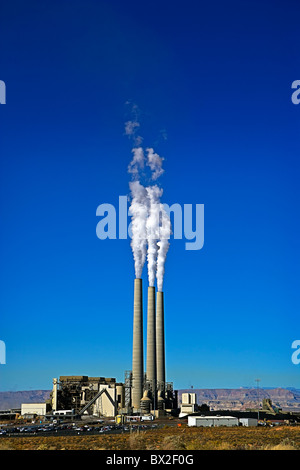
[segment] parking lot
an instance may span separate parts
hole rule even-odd
[[[133,432],[144,431],[151,429],[157,428],[160,426],[156,424],[127,424],[119,425],[111,423],[98,425],[99,424],[83,424],[81,420],[78,422],[71,422],[60,424],[51,423],[41,424],[35,424],[15,426],[9,425],[1,425],[0,432],[0,437],[15,437],[27,435],[33,436],[36,435],[79,435],[85,433],[91,435],[97,435],[105,433],[116,434]]]

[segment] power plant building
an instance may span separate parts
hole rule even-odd
[[[52,414],[71,412],[77,415],[89,415],[113,417],[120,414],[134,414],[159,416],[177,409],[177,392],[173,390],[173,384],[166,381],[165,354],[164,299],[163,292],[155,292],[155,287],[148,286],[147,311],[147,332],[146,363],[144,365],[143,323],[143,287],[142,279],[136,278],[134,282],[133,321],[132,366],[132,370],[125,373],[124,383],[117,383],[115,378],[79,376],[63,376],[53,379],[53,387],[48,405],[51,405]]]
[[[194,413],[198,410],[197,399],[197,394],[195,393],[182,393],[182,401],[180,409],[180,417],[186,416],[186,415]]]
[[[89,414],[97,416],[114,416],[125,406],[124,397],[124,385],[116,382],[114,378],[78,376],[62,376],[58,379],[53,379],[53,388],[50,399],[53,413],[59,410],[72,410],[75,415],[80,415]]]
[[[46,403],[22,403],[21,406],[21,416],[24,417],[32,417],[32,418],[36,416],[45,416],[48,408]]]

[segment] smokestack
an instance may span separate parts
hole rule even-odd
[[[142,293],[142,279],[136,278],[134,284],[134,309],[133,332],[133,345],[132,368],[132,406],[136,409],[140,409],[140,401],[143,395],[143,316]]]
[[[147,347],[146,370],[146,375],[147,379],[150,383],[151,392],[155,393],[156,387],[156,335],[155,312],[155,286],[148,286],[148,297],[147,320]]]
[[[164,326],[164,297],[163,292],[157,291],[156,314],[156,353],[157,375],[158,389],[165,390],[165,349]]]

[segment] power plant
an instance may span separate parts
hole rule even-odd
[[[134,415],[147,415],[151,414],[157,417],[176,412],[178,405],[177,392],[173,390],[173,383],[166,382],[165,363],[164,306],[164,299],[163,292],[158,291],[155,299],[155,286],[148,286],[147,311],[147,337],[146,360],[146,372],[144,372],[143,315],[143,283],[141,278],[136,278],[134,282],[133,303],[133,332],[132,355],[132,370],[125,372],[125,383],[116,382],[115,378],[79,376],[61,376],[57,379],[53,379],[53,388],[50,399],[47,404],[47,409],[56,415],[64,415],[69,412],[79,416],[89,415],[100,416],[115,416],[119,414]]]
[[[170,218],[160,200],[163,192],[156,182],[163,173],[162,165],[163,159],[151,148],[143,149],[140,145],[141,140],[139,137],[135,142],[140,144],[132,148],[133,157],[127,170],[133,177],[129,184],[131,196],[130,214],[131,218],[131,244],[135,267],[135,274],[133,298],[133,322],[132,367],[131,371],[126,371],[124,383],[118,383],[113,378],[78,376],[64,376],[53,380],[53,391],[48,404],[56,414],[60,410],[72,410],[78,415],[89,414],[108,416],[119,414],[139,414],[160,416],[177,410],[177,393],[173,389],[173,384],[166,381],[165,350],[164,299],[162,290],[166,258],[169,247],[171,228]],[[144,345],[143,330],[144,320],[142,272],[147,257],[148,263],[148,275],[149,283],[147,301],[147,333],[146,360],[144,363]],[[145,166],[150,171],[147,188],[142,183]],[[136,122],[125,129],[135,129],[139,127]],[[157,291],[154,286],[156,277]]]

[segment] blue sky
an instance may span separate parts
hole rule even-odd
[[[178,388],[215,388],[255,386],[255,378],[261,378],[260,386],[300,387],[300,368],[291,362],[291,343],[300,337],[299,312],[299,195],[300,107],[291,102],[291,83],[299,78],[299,8],[294,1],[159,2],[75,0],[13,1],[1,4],[0,27],[0,79],[6,82],[8,104],[0,107],[0,205],[1,223],[0,308],[0,339],[6,342],[7,364],[0,366],[0,390],[49,389],[55,376],[72,374],[124,378],[124,371],[131,368],[134,265],[129,240],[99,240],[96,236],[96,209],[102,202],[117,205],[119,196],[129,193],[127,167],[131,157],[131,143],[124,133],[124,124],[128,117],[127,100],[138,104],[144,145],[153,147],[164,158],[163,203],[205,204],[205,242],[202,251],[186,251],[183,240],[172,240],[167,259],[164,285],[165,297],[167,378]],[[144,268],[144,299],[146,303],[147,272]]]

